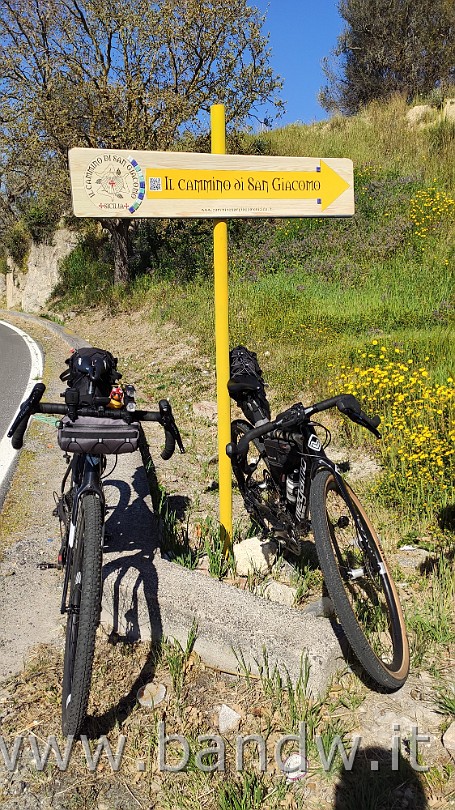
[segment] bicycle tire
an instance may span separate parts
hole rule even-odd
[[[316,475],[312,483],[310,495],[310,514],[317,553],[328,591],[345,634],[355,655],[365,670],[377,684],[389,691],[394,691],[404,685],[409,671],[409,650],[403,614],[398,595],[378,538],[357,497],[349,485],[343,482],[348,497],[343,492],[334,474],[327,470],[321,470]]]
[[[101,502],[96,494],[89,492],[84,495],[80,502],[75,534],[75,543],[67,563],[71,566],[64,663],[62,698],[62,729],[65,736],[78,737],[86,714],[90,689],[96,631],[99,622],[101,602],[102,534],[103,515]]]

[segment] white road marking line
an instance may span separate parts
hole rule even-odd
[[[18,403],[18,407],[26,398],[30,393],[35,383],[41,381],[43,372],[43,361],[41,352],[38,346],[30,336],[17,327],[5,321],[0,320],[0,324],[9,328],[19,334],[25,341],[29,349],[31,357],[31,365],[30,376],[23,394]],[[0,488],[5,479],[19,451],[12,449],[11,441],[5,433],[0,442]]]

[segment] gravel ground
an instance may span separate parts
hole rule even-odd
[[[59,608],[60,576],[55,569],[43,567],[48,563],[56,564],[60,542],[59,523],[52,515],[54,504],[53,492],[58,491],[66,466],[56,441],[56,432],[53,424],[33,419],[29,428],[14,480],[14,485],[6,497],[1,516],[0,547],[3,557],[0,567],[0,624],[2,628],[0,670],[0,680],[20,670],[29,650],[36,642],[61,642],[61,628]],[[46,362],[44,379],[47,386],[46,397],[57,400],[62,387],[57,375],[64,367],[64,361],[69,353],[68,344],[44,327],[30,321],[25,326],[45,352]],[[24,320],[11,318],[12,322],[24,327]]]

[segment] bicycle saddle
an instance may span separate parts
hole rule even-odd
[[[246,374],[244,375],[236,375],[235,378],[231,378],[228,382],[228,390],[230,395],[234,398],[239,394],[243,392],[256,392],[261,390],[261,383],[255,376]]]

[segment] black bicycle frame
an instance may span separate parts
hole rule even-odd
[[[67,612],[67,594],[71,564],[71,560],[75,537],[77,521],[81,500],[87,492],[92,492],[98,496],[102,505],[102,514],[104,519],[105,499],[101,479],[101,456],[79,455],[74,454],[71,462],[72,470],[72,486],[76,486],[76,492],[73,500],[70,521],[66,541],[67,542],[65,572],[60,612],[63,614]]]
[[[312,423],[308,422],[302,424],[300,433],[287,433],[289,440],[297,445],[300,458],[299,479],[295,512],[295,517],[299,523],[307,521],[309,526],[309,500],[311,484],[318,472],[322,469],[328,469],[334,476],[342,496],[350,506],[351,510],[359,536],[362,537],[361,526],[354,508],[343,478],[334,462],[329,459],[325,453],[321,442],[314,431]]]

